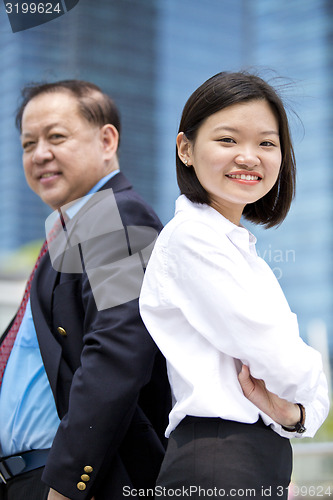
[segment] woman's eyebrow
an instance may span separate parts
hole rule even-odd
[[[225,125],[218,125],[218,126],[214,128],[214,132],[223,131],[227,131],[235,133],[240,131],[239,130],[239,129]],[[265,131],[260,131],[259,134],[264,135],[268,135],[273,134],[278,136],[280,135],[278,131],[276,130],[269,130]]]

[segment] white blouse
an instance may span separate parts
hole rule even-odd
[[[323,373],[321,355],[302,341],[299,335],[296,315],[292,313],[276,278],[269,266],[256,253],[254,236],[243,227],[236,226],[210,206],[194,204],[183,195],[176,201],[176,215],[161,232],[148,264],[140,297],[140,309],[143,320],[152,337],[166,358],[169,378],[175,402],[169,417],[166,437],[186,415],[221,418],[247,423],[255,423],[259,416],[279,434],[286,437],[312,437],[328,414],[329,403],[326,378]],[[252,376],[265,381],[267,389],[291,402],[303,404],[306,410],[306,432],[300,435],[286,431],[253,404],[244,396],[237,377],[242,363],[248,365]]]

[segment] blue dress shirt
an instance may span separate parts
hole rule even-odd
[[[41,449],[50,448],[59,424],[59,420],[56,409],[54,400],[44,367],[40,352],[29,300],[27,304],[26,310],[4,373],[0,395],[0,456],[6,456],[34,449]],[[104,177],[89,191],[88,196],[99,190],[106,182],[120,171],[116,170]],[[85,197],[72,206],[67,214],[71,219],[89,198]]]
[[[59,423],[54,400],[41,357],[29,300],[26,309],[23,319],[7,364],[1,388],[0,401],[0,435],[1,455],[6,456],[33,449],[50,448]]]

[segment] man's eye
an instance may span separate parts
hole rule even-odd
[[[64,139],[64,136],[61,134],[59,134],[55,133],[51,135],[50,138],[52,140],[60,140]]]
[[[32,141],[28,141],[30,142],[24,142],[22,145],[23,150],[26,150],[24,151],[31,149],[35,143]]]

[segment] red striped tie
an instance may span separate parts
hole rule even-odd
[[[30,294],[31,286],[36,269],[37,269],[42,258],[48,250],[48,242],[55,238],[62,226],[64,226],[65,222],[62,216],[57,220],[49,234],[47,240],[45,240],[42,246],[33,269],[27,283],[22,300],[14,321],[8,333],[0,346],[0,387],[1,387],[4,371],[13,346],[22,321]]]

